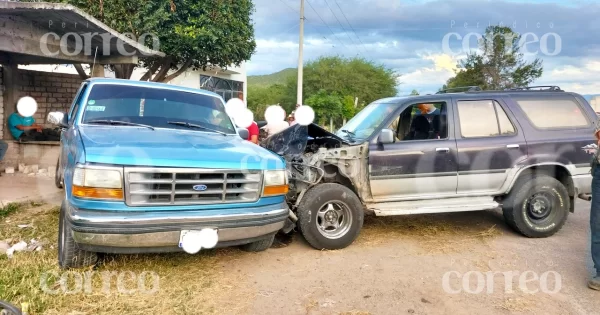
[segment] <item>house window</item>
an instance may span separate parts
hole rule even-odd
[[[234,97],[243,98],[243,82],[219,78],[212,76],[200,75],[200,88],[203,89],[214,92],[222,96],[225,102]]]

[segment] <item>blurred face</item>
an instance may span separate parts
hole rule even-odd
[[[419,110],[420,110],[422,114],[426,114],[432,110],[433,106],[432,104],[418,104],[417,106]]]

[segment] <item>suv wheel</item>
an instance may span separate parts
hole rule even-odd
[[[554,178],[547,175],[538,175],[530,174],[524,176],[519,179],[503,203],[503,215],[508,224],[514,229],[527,237],[536,238],[548,237],[559,231],[565,223],[569,214],[570,204],[570,199],[567,190],[563,184]]]
[[[59,267],[63,269],[83,267],[93,265],[97,262],[98,258],[97,253],[86,251],[79,249],[72,236],[72,231],[66,219],[66,213],[65,202],[63,202],[61,206],[59,221],[58,252]]]
[[[64,186],[62,172],[60,168],[60,156],[57,160],[57,162],[55,172],[55,185],[57,188],[62,189]]]
[[[309,190],[304,196],[298,206],[297,212],[300,229],[307,242],[316,249],[339,249],[344,248],[351,244],[357,237],[363,224],[364,216],[363,206],[359,199],[353,191],[342,185],[335,183],[326,183],[317,185]]]

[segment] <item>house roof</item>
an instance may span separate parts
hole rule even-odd
[[[139,57],[145,56],[152,57],[163,57],[164,53],[150,48],[114,30],[90,15],[71,5],[60,3],[24,2],[0,1],[0,29],[0,58],[8,58],[20,63],[40,64],[45,63],[91,63],[96,62],[102,64],[136,64]]]

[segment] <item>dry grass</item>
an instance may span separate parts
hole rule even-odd
[[[422,251],[427,254],[432,253],[448,253],[460,251],[476,244],[487,243],[503,233],[492,224],[486,224],[468,225],[435,215],[420,215],[418,216],[384,217],[365,217],[365,222],[360,235],[356,243],[363,246],[372,246],[401,239],[415,241]]]
[[[11,239],[11,245],[23,239],[28,242],[34,238],[45,243],[43,250],[38,252],[17,252],[11,260],[4,255],[0,255],[0,298],[18,306],[27,303],[30,314],[221,314],[235,314],[244,313],[254,297],[253,292],[242,292],[239,284],[245,280],[236,274],[225,274],[224,267],[226,262],[242,257],[247,254],[235,249],[224,249],[208,251],[194,256],[181,253],[154,255],[121,255],[105,257],[102,264],[94,269],[76,270],[70,272],[67,283],[67,289],[76,289],[74,278],[87,272],[97,272],[91,279],[91,290],[70,294],[64,294],[56,277],[64,272],[58,269],[56,245],[59,209],[55,206],[40,212],[41,207],[25,209],[27,205],[22,205],[0,221],[0,239]],[[111,278],[109,290],[103,290],[101,272],[117,272],[130,271],[138,275],[144,271],[156,273],[159,277],[158,290],[152,294],[137,292],[127,294],[118,292],[116,284],[117,276]],[[137,284],[131,280],[124,280],[124,284],[127,289],[137,289]],[[42,290],[41,279],[45,278],[46,286],[55,293],[47,293]],[[19,229],[17,224],[32,224],[33,228]],[[150,288],[153,281],[147,281]]]
[[[535,306],[535,302],[521,297],[515,297],[513,298],[508,298],[504,300],[502,304],[496,305],[497,308],[502,309],[508,311],[512,313],[519,312],[527,312],[532,310]]]

